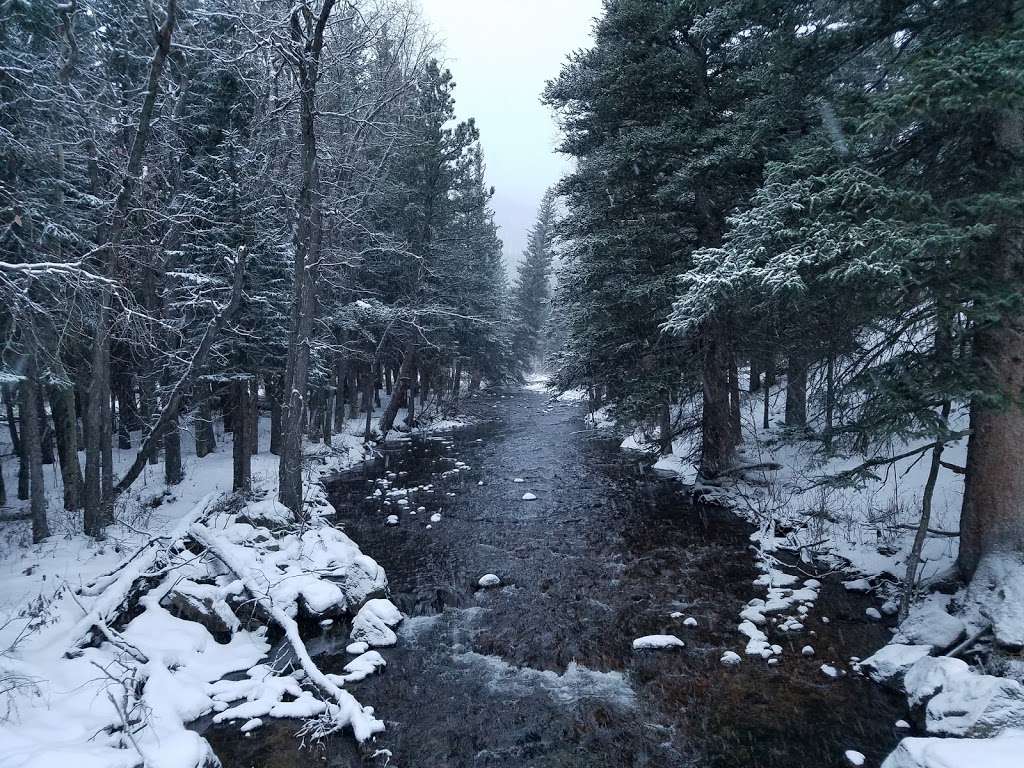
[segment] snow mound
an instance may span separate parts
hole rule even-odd
[[[1017,730],[1006,732],[996,738],[966,739],[951,739],[912,737],[904,738],[893,752],[882,764],[882,768],[1019,768],[1024,752],[1024,731]]]
[[[674,635],[648,635],[633,640],[632,644],[633,650],[666,649],[680,647],[684,646],[684,642]]]
[[[522,500],[529,501],[536,500],[537,496],[532,493],[528,492],[523,494]]]

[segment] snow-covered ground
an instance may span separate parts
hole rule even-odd
[[[183,437],[185,479],[171,489],[164,486],[161,465],[153,465],[117,503],[116,520],[102,542],[83,535],[80,515],[70,516],[61,509],[60,475],[56,465],[46,468],[52,537],[32,546],[26,522],[4,522],[0,558],[0,766],[62,768],[69,760],[82,768],[139,765],[186,768],[213,761],[206,741],[184,725],[205,713],[217,712],[216,720],[238,720],[247,733],[268,717],[319,717],[317,728],[349,726],[364,739],[384,725],[342,688],[381,667],[385,660],[365,642],[352,645],[356,656],[341,676],[318,676],[315,667],[293,662],[287,669],[267,660],[266,620],[247,622],[237,604],[247,595],[254,599],[256,613],[273,615],[282,629],[297,616],[322,616],[325,623],[355,611],[366,599],[386,588],[385,573],[327,520],[332,511],[319,478],[366,459],[361,417],[332,438],[332,446],[308,444],[304,484],[309,526],[299,531],[285,525],[288,511],[276,503],[278,457],[269,454],[269,420],[260,422],[260,451],[252,460],[254,501],[243,507],[223,507],[232,483],[231,435],[219,433],[217,451],[199,460],[187,429]],[[116,632],[104,624],[119,594],[149,562],[165,563],[140,601],[142,611]],[[369,601],[353,622],[353,633],[378,638],[401,618],[387,601]],[[16,489],[16,461],[4,461],[6,488]],[[206,621],[182,618],[181,604],[198,606]],[[115,451],[117,471],[131,463],[133,450]],[[91,633],[110,630],[106,643],[81,643]],[[455,428],[462,423],[451,420],[428,425],[424,431]],[[217,556],[195,556],[196,541]],[[245,673],[241,680],[221,681],[229,673]]]

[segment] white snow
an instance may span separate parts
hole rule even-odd
[[[632,644],[633,650],[666,649],[680,647],[684,646],[684,642],[674,635],[657,634],[640,637],[633,640]]]
[[[537,496],[531,492],[523,493],[522,500],[529,501],[536,500]]]
[[[883,762],[882,768],[1020,768],[1024,751],[1024,730],[1010,730],[994,738],[970,739],[914,737],[904,738],[893,753]]]

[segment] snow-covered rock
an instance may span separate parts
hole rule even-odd
[[[632,644],[633,650],[667,649],[671,648],[684,647],[684,642],[674,635],[657,634],[645,636],[633,640]]]
[[[937,694],[928,701],[925,711],[925,728],[930,733],[940,735],[976,738],[992,737],[1009,728],[1024,729],[1024,687],[1018,681],[992,676],[969,673],[948,679]]]
[[[872,607],[868,607],[865,611],[865,615],[869,618],[873,620],[881,620],[882,616],[878,609]]]
[[[360,641],[351,643],[346,646],[346,653],[353,655],[360,655],[364,653],[369,649],[369,645],[366,642]]]
[[[907,672],[916,662],[930,655],[931,645],[915,645],[896,643],[891,643],[879,649],[876,653],[859,663],[859,668],[863,671],[874,681],[878,683],[895,687],[900,687]]]
[[[1019,768],[1024,754],[1024,731],[1015,730],[1006,732],[995,738],[965,739],[908,737],[902,740],[892,754],[887,757],[880,768]]]
[[[949,614],[938,604],[933,601],[926,601],[913,609],[906,620],[901,623],[894,638],[895,642],[910,645],[929,645],[941,651],[951,647],[965,635],[966,627],[962,620]]]
[[[820,671],[829,678],[835,679],[843,676],[844,672],[833,665],[827,664],[822,664],[820,667]]]
[[[858,768],[864,765],[866,760],[865,755],[858,751],[852,749],[844,751],[844,760],[850,765]]]
[[[719,662],[726,666],[735,666],[741,663],[741,657],[736,653],[732,651],[726,651],[722,656]]]
[[[529,501],[536,500],[537,496],[532,493],[528,492],[523,494],[522,500]]]
[[[388,515],[385,521],[385,525],[394,526],[399,524],[399,519],[397,515]]]
[[[397,644],[397,637],[391,627],[397,625],[402,619],[402,615],[390,601],[385,599],[374,599],[367,602],[354,617],[350,634],[350,639],[354,642],[364,642],[371,647],[378,647],[391,646]]]
[[[487,588],[499,586],[501,583],[501,579],[496,575],[491,572],[480,577],[478,581],[478,585],[483,588]]]
[[[809,645],[805,645],[801,651],[802,655],[806,657],[813,657],[815,653],[814,648]]]
[[[345,675],[341,676],[344,682],[357,682],[364,679],[386,665],[384,658],[377,651],[369,650],[360,655],[349,662],[343,667]]]
[[[683,621],[683,625],[687,627],[696,627],[698,624],[697,620],[693,617],[688,617]]]
[[[967,602],[978,607],[980,611],[992,624],[993,635],[997,644],[1015,650],[1024,648],[1024,556],[1011,554],[996,554],[983,557],[979,563],[968,589]]]

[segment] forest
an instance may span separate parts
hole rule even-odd
[[[1009,768],[1024,742],[1024,3],[1012,0],[600,0],[588,48],[565,52],[536,101],[552,115],[568,170],[536,201],[521,256],[503,246],[480,125],[456,105],[458,68],[413,0],[0,0],[0,387],[5,425],[0,448],[0,766],[48,768],[70,756],[106,766],[304,765],[306,747],[355,765],[842,766]],[[796,726],[758,697],[773,684],[789,687]],[[464,697],[502,710],[483,724],[452,703]],[[436,685],[446,692],[434,713],[416,698]],[[532,702],[535,721],[515,719],[516,702]]]

